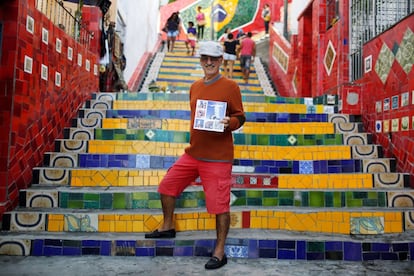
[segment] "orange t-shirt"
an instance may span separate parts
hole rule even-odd
[[[232,131],[241,127],[245,120],[245,117],[240,89],[236,82],[221,76],[217,81],[206,84],[203,79],[195,81],[190,88],[190,105],[191,111],[190,134],[190,146],[185,149],[185,152],[196,159],[207,161],[211,161],[232,162],[234,157],[234,151]],[[227,104],[226,116],[230,116],[230,122],[229,127],[222,132],[218,132],[203,130],[193,129],[197,99],[226,102]]]

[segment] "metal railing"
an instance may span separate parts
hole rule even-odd
[[[86,29],[86,28],[82,23],[81,16],[81,12],[78,10],[74,11],[70,8],[64,6],[64,1],[60,0],[36,0],[36,8],[41,12],[47,16],[53,23],[72,37],[81,44],[89,48],[90,41],[93,37],[93,33]]]

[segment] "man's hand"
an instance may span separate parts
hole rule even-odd
[[[225,128],[227,128],[229,125],[230,121],[230,117],[224,117],[221,121],[221,123],[223,123]]]

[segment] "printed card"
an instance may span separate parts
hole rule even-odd
[[[224,118],[226,113],[227,103],[225,102],[214,101],[206,100],[202,100],[198,99],[197,101],[195,117],[193,128],[196,129],[209,131],[222,132],[224,131],[224,124],[219,122]]]

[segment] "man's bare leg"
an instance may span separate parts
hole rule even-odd
[[[225,244],[227,236],[229,231],[230,223],[230,214],[231,213],[227,212],[226,213],[218,214],[216,216],[216,233],[217,237],[216,246],[214,251],[213,256],[215,256],[221,260],[223,257],[225,253]]]
[[[166,231],[172,229],[174,229],[174,221],[173,219],[175,207],[176,198],[175,197],[161,194],[161,199],[163,214],[164,219],[163,224],[160,228],[159,231]]]

